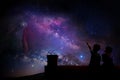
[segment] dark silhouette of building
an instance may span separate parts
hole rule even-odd
[[[105,73],[101,70],[98,72],[94,72],[96,71],[92,72],[90,71],[88,66],[68,66],[70,65],[63,66],[59,66],[55,63],[57,63],[57,60],[58,56],[56,55],[49,55],[47,56],[48,60],[48,64],[49,65],[45,66],[45,78],[48,80],[52,80],[50,79],[55,80],[63,80],[65,79],[74,80],[72,79],[77,80],[87,80],[89,79],[94,80],[101,79],[99,80],[104,80],[105,78],[110,79],[116,78],[118,80],[120,79],[119,75],[120,71],[120,70],[119,68],[115,68],[117,69],[113,71],[115,72],[109,72],[109,71]],[[109,76],[106,76],[107,75]]]
[[[47,55],[47,65],[51,67],[56,67],[57,65],[58,56],[56,55]]]

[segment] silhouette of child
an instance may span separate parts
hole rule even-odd
[[[112,69],[114,65],[113,64],[113,60],[111,56],[112,50],[113,49],[109,46],[108,45],[105,49],[103,56],[102,54],[102,58],[103,64],[102,65],[104,70],[111,70]]]
[[[100,45],[98,44],[94,44],[93,49],[91,47],[87,42],[87,44],[90,50],[91,56],[89,67],[90,69],[94,71],[98,71],[100,68],[100,64],[101,58],[99,54],[98,53],[99,49],[100,51]]]

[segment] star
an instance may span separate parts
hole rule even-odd
[[[32,63],[31,67],[35,67],[34,63],[33,65]]]

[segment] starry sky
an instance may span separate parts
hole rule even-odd
[[[91,55],[87,46],[86,43],[87,42],[92,46],[96,43],[100,44],[101,46],[101,50],[99,51],[100,55],[103,54],[105,46],[109,45],[113,48],[112,57],[113,57],[113,61],[115,65],[120,65],[120,52],[119,47],[120,49],[119,43],[120,39],[119,32],[120,21],[119,8],[120,7],[118,2],[110,0],[103,0],[97,1],[97,2],[93,0],[91,1],[79,1],[73,0],[75,1],[53,0],[31,0],[27,1],[21,0],[20,1],[12,0],[13,1],[8,1],[2,2],[2,0],[0,4],[6,4],[1,6],[0,33],[0,62],[2,70],[0,73],[1,73],[6,76],[22,76],[35,74],[44,72],[44,66],[47,65],[47,60],[46,55],[51,54],[53,55],[56,54],[59,56],[58,59],[58,65],[72,65],[77,66],[88,65],[90,60]]]

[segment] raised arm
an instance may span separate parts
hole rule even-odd
[[[86,43],[90,51],[92,51],[92,49],[90,45],[89,45],[87,41]]]

